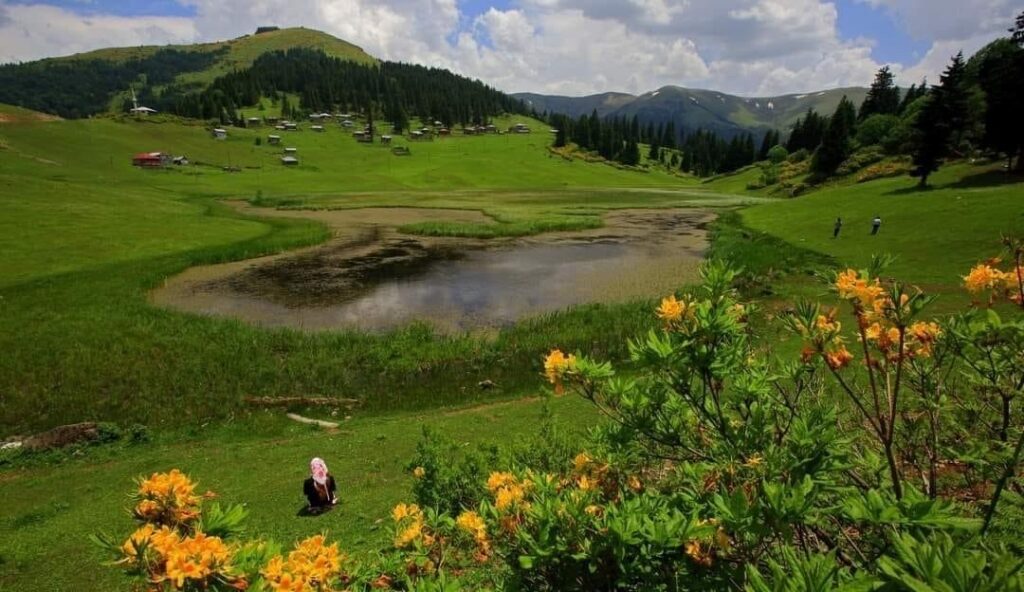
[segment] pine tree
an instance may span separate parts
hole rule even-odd
[[[1007,156],[1008,168],[1013,168],[1013,158],[1017,158],[1017,168],[1024,171],[1024,163],[1021,158],[1024,147],[1024,110],[1020,109],[1021,99],[1024,95],[1024,50],[1011,40],[1003,39],[992,43],[978,53],[983,55],[978,74],[978,82],[985,94],[987,107],[984,116],[984,133],[982,141],[985,146],[994,151],[1003,153]]]
[[[970,108],[970,101],[966,65],[962,52],[959,52],[940,77],[940,84],[932,90],[937,93],[937,102],[949,131],[950,147],[955,150],[961,145],[971,117]]]
[[[949,127],[944,120],[944,111],[939,94],[933,91],[926,96],[926,102],[918,113],[914,123],[913,143],[914,147],[912,158],[914,168],[911,175],[920,178],[919,187],[925,187],[929,176],[938,169],[942,158],[947,154],[950,131]]]
[[[834,174],[839,165],[849,156],[851,149],[850,142],[853,132],[852,124],[855,120],[855,107],[844,95],[829,121],[820,145],[815,152],[810,168],[819,175],[826,176]]]
[[[874,114],[892,115],[899,111],[900,103],[900,89],[894,85],[894,76],[891,72],[889,66],[886,65],[878,71],[859,112],[858,119],[863,120]]]

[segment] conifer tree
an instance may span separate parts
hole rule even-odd
[[[900,105],[900,90],[894,83],[894,77],[887,64],[877,72],[874,80],[860,109],[858,119],[862,121],[872,114],[892,115],[898,112]]]
[[[851,149],[850,142],[853,132],[853,123],[855,119],[855,109],[852,103],[844,95],[829,121],[820,145],[815,152],[810,168],[819,175],[826,176],[833,174],[839,166],[849,155]]]

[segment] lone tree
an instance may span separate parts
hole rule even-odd
[[[864,101],[861,106],[858,118],[862,121],[872,114],[895,115],[900,109],[900,89],[894,85],[894,76],[890,70],[889,66],[884,66],[877,73]]]

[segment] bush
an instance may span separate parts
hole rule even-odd
[[[861,121],[857,128],[856,140],[862,146],[882,145],[889,134],[898,126],[900,121],[898,117],[894,115],[874,114]]]
[[[807,160],[810,154],[807,149],[802,148],[789,155],[787,160],[792,163],[798,163]]]
[[[457,514],[464,509],[474,507],[483,499],[484,489],[483,485],[487,472],[487,467],[496,465],[497,451],[468,451],[424,425],[422,437],[417,446],[415,455],[406,468],[414,477],[413,493],[418,504],[442,513]]]
[[[789,156],[788,150],[784,147],[780,145],[776,145],[769,150],[767,154],[768,160],[772,163],[779,164],[786,160]]]

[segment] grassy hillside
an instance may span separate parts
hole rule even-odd
[[[897,177],[860,184],[847,183],[798,198],[774,202],[769,206],[755,206],[743,212],[743,221],[752,228],[777,236],[794,245],[829,255],[841,263],[854,266],[866,266],[873,254],[887,253],[897,257],[887,274],[920,284],[928,292],[944,294],[945,299],[965,300],[966,296],[960,288],[961,278],[973,264],[999,253],[1001,236],[1024,236],[1024,207],[1019,198],[1024,190],[1024,179],[1004,173],[999,167],[976,167],[964,164],[943,167],[931,180],[933,188],[920,191],[910,177]],[[876,215],[882,216],[883,224],[877,236],[869,236],[871,220]],[[832,239],[833,223],[837,217],[843,218],[844,226],[838,239]]]
[[[56,121],[60,120],[59,117],[15,106],[0,103],[0,125],[5,124]]]
[[[363,51],[360,47],[320,31],[298,27],[247,35],[232,40],[200,44],[106,48],[59,58],[51,58],[55,61],[95,59],[117,61],[149,57],[160,49],[221,53],[215,63],[209,68],[200,72],[191,72],[180,77],[180,82],[192,82],[209,83],[217,77],[237,69],[247,68],[262,53],[295,48],[319,49],[331,56],[368,64],[376,63],[376,59]]]
[[[636,96],[625,93],[610,92],[580,97],[574,97],[554,95],[545,95],[534,93],[514,93],[513,96],[522,100],[529,106],[538,112],[558,113],[576,117],[583,115],[589,115],[595,110],[602,117],[614,112],[625,105],[635,100]]]

